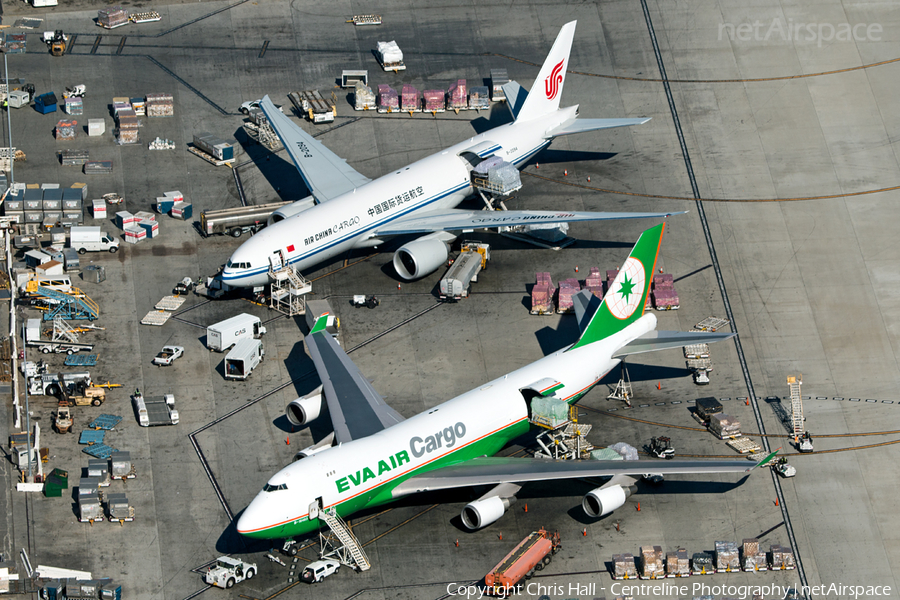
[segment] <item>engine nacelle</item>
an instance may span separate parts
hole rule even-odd
[[[405,280],[410,281],[420,278],[433,272],[446,263],[449,255],[449,247],[448,243],[456,237],[445,232],[437,232],[415,240],[404,245],[395,252],[393,259],[393,264],[398,275]]]
[[[624,504],[626,499],[630,496],[633,490],[631,487],[623,487],[619,485],[597,488],[587,493],[584,497],[582,503],[582,507],[587,514],[592,517],[601,517],[609,514]]]
[[[309,209],[315,206],[315,202],[314,197],[310,196],[303,199],[284,206],[273,212],[269,217],[267,221],[268,226],[296,215]]]
[[[322,392],[322,385],[315,390],[302,398],[297,398],[287,405],[285,412],[290,423],[295,426],[301,426],[306,424],[315,419],[320,415],[323,401]]]
[[[512,504],[516,501],[516,497],[502,498],[496,495],[489,498],[477,500],[466,505],[461,512],[461,518],[465,526],[470,530],[476,530],[491,524],[498,520]]]

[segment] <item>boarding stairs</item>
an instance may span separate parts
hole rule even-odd
[[[269,276],[271,283],[269,301],[269,307],[288,316],[305,314],[306,310],[305,295],[312,291],[311,283],[301,276],[291,264],[279,264],[275,261],[270,262]]]
[[[318,516],[328,527],[331,533],[323,534],[320,530],[321,558],[332,557],[344,564],[361,572],[371,569],[371,565],[359,541],[334,509],[319,509]]]
[[[32,280],[27,284],[26,291],[31,294],[36,294],[58,302],[52,305],[43,315],[43,321],[51,321],[59,317],[65,319],[88,320],[94,321],[99,315],[99,306],[79,289],[72,287],[69,293],[64,292],[40,286],[37,281]]]
[[[791,408],[791,422],[792,434],[796,442],[804,432],[804,421],[801,392],[802,376],[787,376],[787,382],[790,390]]]

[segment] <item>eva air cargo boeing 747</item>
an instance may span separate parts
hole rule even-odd
[[[604,516],[624,504],[639,476],[648,472],[664,474],[746,472],[754,468],[745,461],[562,461],[492,456],[530,428],[531,401],[538,396],[552,396],[572,405],[628,355],[730,338],[730,333],[656,331],[657,317],[643,313],[665,224],[661,224],[643,233],[602,301],[583,292],[576,297],[576,316],[583,332],[573,345],[408,419],[390,408],[326,330],[330,315],[321,315],[305,340],[323,385],[315,393],[292,402],[287,408],[291,423],[304,424],[319,416],[323,395],[334,427],[333,446],[318,447],[274,475],[239,517],[236,530],[247,537],[270,539],[293,538],[319,530],[322,510],[334,511],[342,517],[418,492],[482,485],[493,486],[485,495],[463,507],[462,522],[470,529],[478,529],[500,519],[523,484],[533,481],[590,477],[611,477],[606,484],[585,494],[582,505],[588,516]]]

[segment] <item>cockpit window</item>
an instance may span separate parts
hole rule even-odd
[[[248,262],[233,262],[229,260],[226,266],[227,268],[240,269],[247,269],[251,268],[250,263]]]
[[[271,492],[281,490],[287,490],[287,485],[285,484],[273,485],[266,483],[263,489],[264,492]]]
[[[234,265],[230,259],[229,259],[226,264],[226,268],[232,268]]]

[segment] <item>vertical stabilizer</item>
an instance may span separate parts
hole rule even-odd
[[[569,57],[577,21],[572,21],[562,27],[554,44],[521,108],[516,115],[516,121],[525,121],[558,111],[561,96],[569,61]]]
[[[603,339],[623,329],[643,315],[646,299],[649,293],[665,223],[661,224],[645,231],[641,236],[613,282],[580,338],[570,349],[574,349]]]

